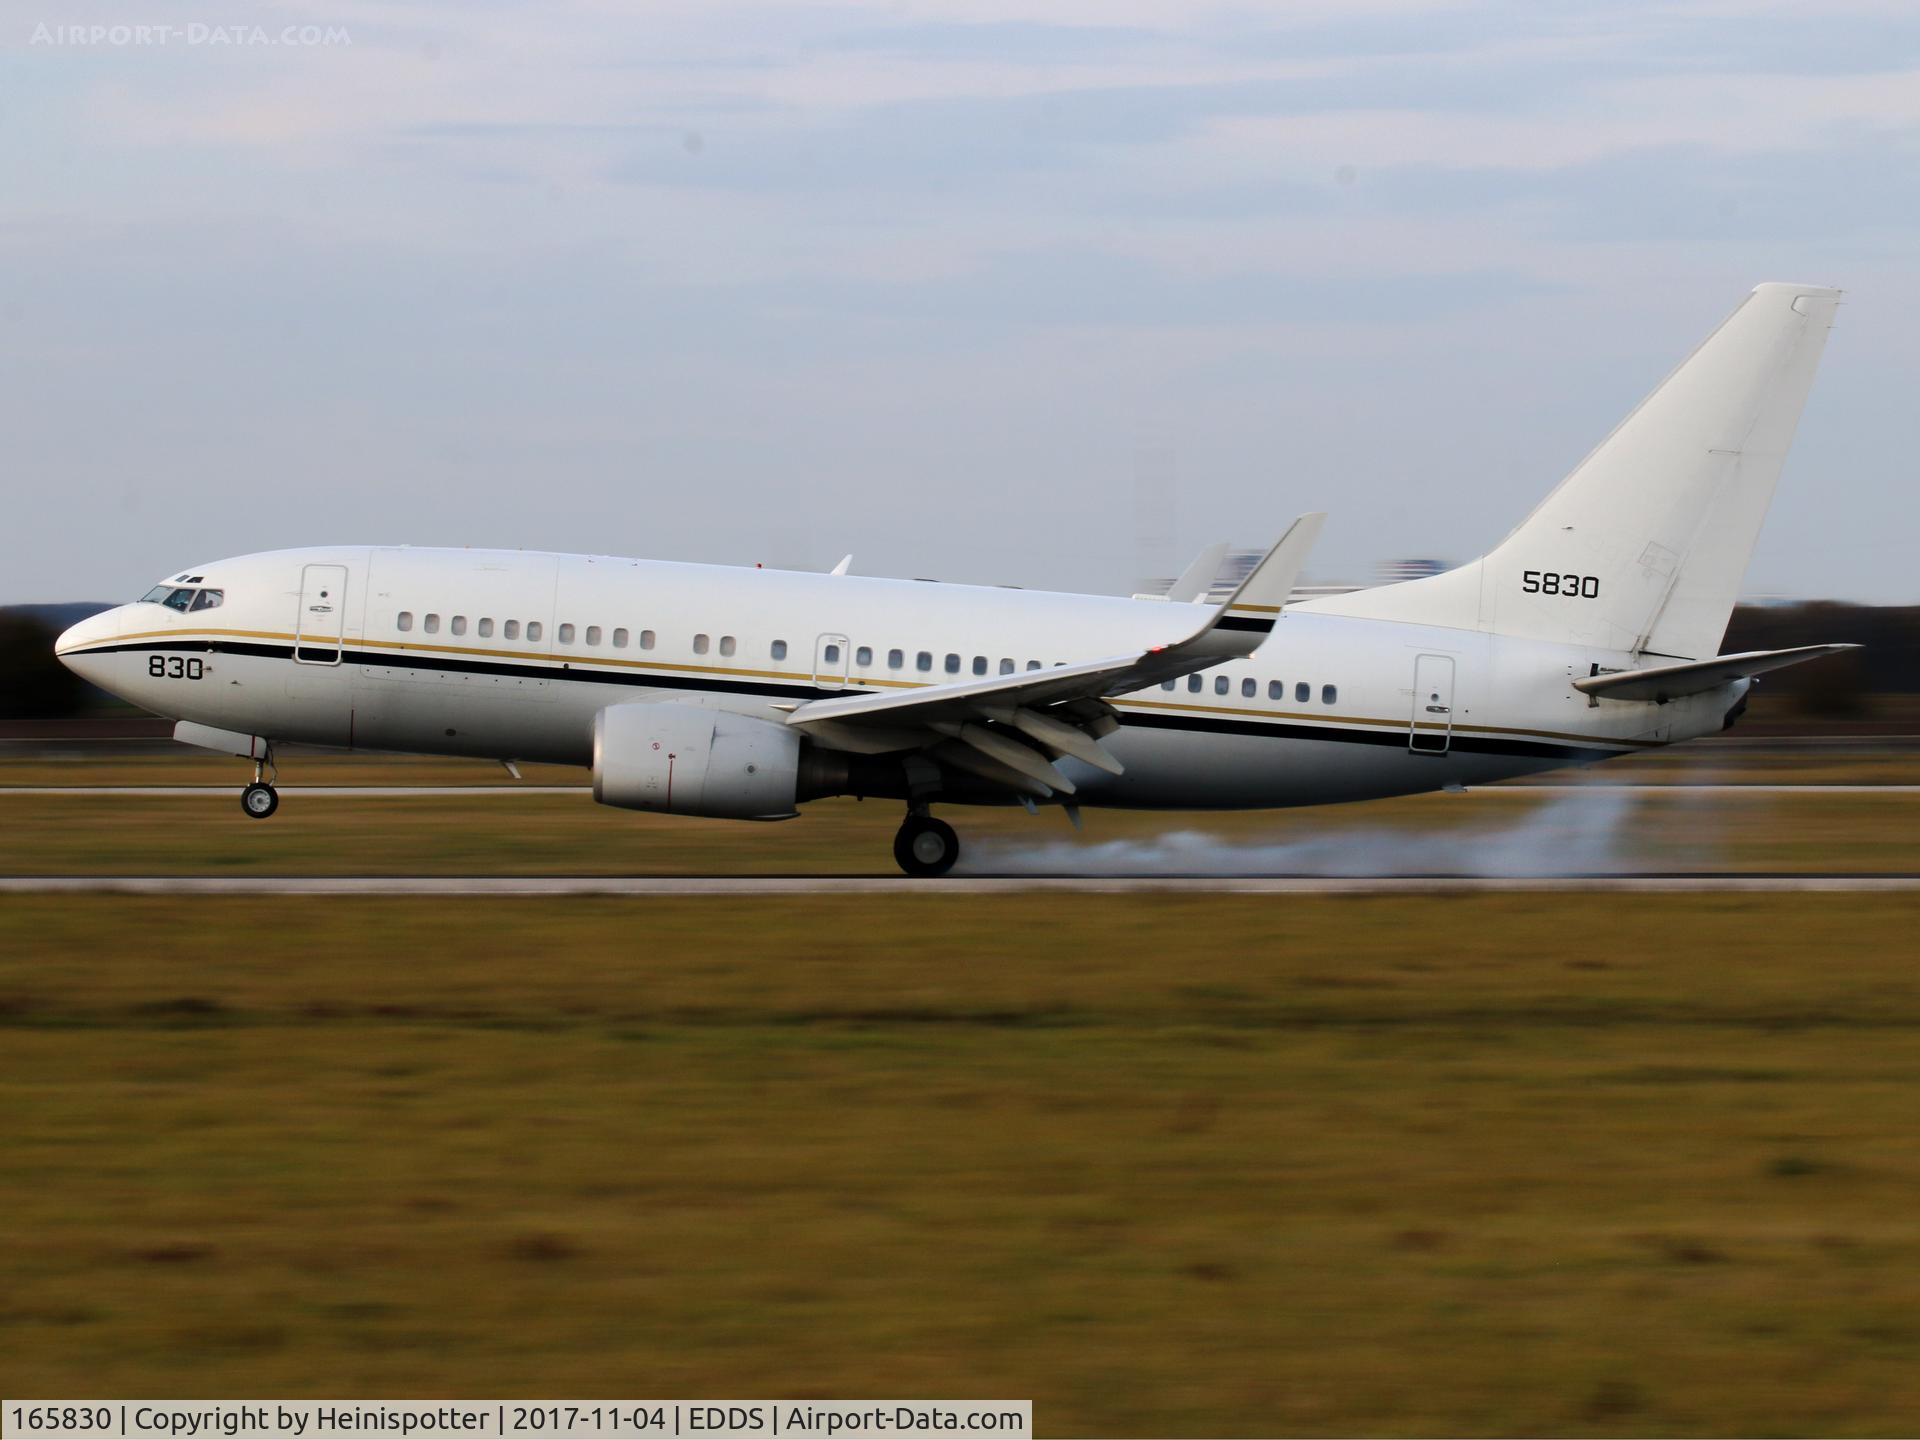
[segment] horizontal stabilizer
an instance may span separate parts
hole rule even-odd
[[[1573,681],[1574,689],[1602,699],[1663,702],[1716,689],[1729,683],[1861,647],[1853,644],[1828,644],[1720,656],[1707,660],[1647,669],[1601,674]]]

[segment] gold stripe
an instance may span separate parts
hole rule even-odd
[[[153,638],[176,639],[193,639],[208,636],[226,636],[291,641],[295,638],[286,633],[233,629],[218,629],[204,628],[193,632],[183,632],[175,630],[136,632],[115,637],[102,637],[101,645],[121,643],[130,640]]]

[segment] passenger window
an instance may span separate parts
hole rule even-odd
[[[414,622],[414,618],[411,612],[403,611],[397,615],[397,629],[402,632],[408,632],[412,630]]]
[[[830,665],[838,664],[841,652],[838,644],[829,643],[823,648],[823,663]]]
[[[983,655],[973,656],[972,673],[976,676],[985,676],[988,672],[988,659]]]
[[[1255,698],[1257,691],[1257,682],[1251,678],[1247,678],[1242,681],[1241,691],[1243,698]]]
[[[855,663],[862,668],[871,667],[873,660],[873,652],[870,646],[862,646],[857,649],[855,656]]]
[[[781,639],[777,639],[771,642],[770,651],[771,658],[777,661],[785,659],[788,651],[787,642]]]
[[[1311,695],[1311,686],[1305,682],[1297,682],[1295,688],[1295,699],[1297,703],[1306,703],[1310,701]]]
[[[933,655],[929,652],[921,651],[916,654],[916,669],[921,672],[930,672],[933,667]]]
[[[724,635],[720,638],[719,647],[719,654],[724,657],[731,657],[735,655],[737,650],[736,638],[731,635]]]
[[[656,642],[656,636],[654,631],[649,629],[640,631],[639,648],[646,650],[654,649]]]
[[[1337,702],[1337,687],[1333,685],[1326,685],[1322,687],[1321,698],[1323,704],[1332,705]]]
[[[1036,660],[1028,660],[1025,667],[1029,672],[1043,668],[1040,661]]]
[[[481,617],[477,624],[477,634],[482,637],[491,637],[494,632],[494,621],[489,617]]]
[[[1016,665],[1013,659],[1004,657],[999,661],[998,674],[1007,675],[1015,673]]]
[[[436,613],[427,613],[424,619],[423,629],[429,634],[438,633],[440,625],[440,616]]]
[[[1161,689],[1171,692],[1176,689],[1176,680],[1169,679],[1161,683]]]
[[[614,648],[624,649],[628,647],[630,640],[629,631],[624,627],[616,627],[612,633],[612,644]]]
[[[706,655],[709,651],[711,642],[709,636],[704,633],[696,633],[693,642],[693,652],[698,655]]]
[[[945,671],[949,674],[959,674],[961,667],[961,657],[956,653],[949,652],[945,658]]]
[[[520,622],[509,618],[504,625],[504,638],[510,640],[516,640],[520,638]]]
[[[887,667],[892,670],[900,670],[904,664],[904,652],[899,649],[890,649],[887,658]]]
[[[1214,690],[1217,695],[1225,696],[1229,693],[1230,685],[1229,677],[1223,674],[1215,677]]]
[[[219,607],[223,603],[224,592],[220,590],[202,590],[197,594],[192,603],[192,610],[196,612]]]
[[[1267,689],[1268,700],[1279,701],[1284,700],[1285,692],[1284,682],[1277,680],[1269,682]]]
[[[454,615],[450,622],[450,630],[453,635],[459,636],[466,634],[467,624],[467,618],[462,615]]]
[[[526,628],[526,637],[531,642],[538,642],[542,639],[543,629],[542,623],[538,621],[528,621]]]
[[[602,628],[598,626],[588,626],[585,633],[585,639],[588,646],[601,646],[603,635]]]
[[[568,621],[559,625],[557,633],[558,643],[565,645],[570,645],[574,643],[575,635],[575,626]]]
[[[1190,693],[1200,693],[1204,683],[1202,677],[1197,673],[1188,676],[1188,689]]]

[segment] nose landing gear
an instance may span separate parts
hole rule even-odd
[[[241,800],[243,811],[249,818],[264,819],[271,817],[276,811],[279,803],[276,787],[266,778],[272,764],[272,758],[270,749],[263,761],[256,759],[254,781],[243,789]],[[277,779],[277,770],[273,770],[273,776]]]
[[[910,813],[896,836],[893,849],[897,863],[907,875],[919,877],[938,877],[951,870],[959,857],[960,845],[957,835],[951,826],[924,813]]]

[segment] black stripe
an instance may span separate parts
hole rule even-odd
[[[1216,622],[1212,628],[1221,631],[1236,631],[1268,633],[1274,628],[1274,620],[1270,618],[1253,618],[1233,616],[1225,616]]]
[[[877,692],[854,687],[825,687],[763,680],[730,680],[665,673],[548,666],[447,656],[347,650],[342,663],[399,670],[434,670],[644,688],[776,697],[803,700]],[[1121,724],[1134,728],[1294,739],[1407,748],[1408,732],[1403,729],[1372,729],[1173,714],[1121,711]],[[1455,752],[1571,760],[1590,759],[1606,751],[1552,742],[1454,733],[1450,747]],[[223,640],[132,643],[91,648],[87,654],[163,651],[219,653],[291,660],[292,646]]]
[[[1407,729],[1365,729],[1337,726],[1305,725],[1274,721],[1229,720],[1210,717],[1123,712],[1119,717],[1125,727],[1370,745],[1408,749]],[[1546,742],[1454,733],[1449,747],[1454,752],[1563,759],[1590,759],[1603,752],[1594,749]]]

